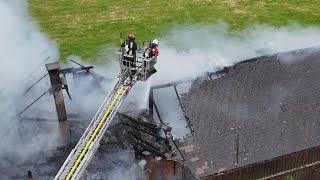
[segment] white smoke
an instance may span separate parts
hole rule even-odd
[[[167,35],[161,38],[159,47],[160,53],[156,67],[157,73],[153,75],[147,83],[137,83],[131,91],[120,111],[128,111],[136,109],[145,109],[148,99],[148,95],[150,86],[175,81],[186,78],[195,77],[204,72],[213,72],[221,69],[225,66],[229,66],[242,60],[263,55],[275,53],[319,45],[320,35],[320,27],[304,27],[297,24],[292,24],[285,27],[275,28],[271,26],[261,25],[251,26],[236,35],[232,35],[229,31],[227,23],[220,22],[210,26],[199,25],[181,26],[175,28]],[[115,52],[117,48],[113,46],[107,46],[106,51],[110,54],[104,53],[102,58],[109,62],[107,67],[95,66],[94,70],[115,81],[118,70],[119,70],[117,62],[115,62]],[[107,89],[108,91],[112,87],[110,83]],[[292,59],[288,56],[283,59]],[[114,49],[113,53],[110,49]],[[91,104],[89,107],[93,107]]]
[[[147,109],[148,96],[150,86],[161,84],[197,76],[205,72],[213,72],[221,69],[225,66],[229,66],[242,60],[259,56],[287,51],[314,46],[318,46],[320,41],[320,27],[304,27],[296,23],[283,27],[277,28],[265,25],[259,25],[251,26],[236,35],[230,33],[227,24],[220,22],[209,26],[200,25],[180,26],[175,28],[167,35],[161,38],[159,47],[160,53],[156,66],[157,72],[146,82],[140,82],[135,85],[128,96],[121,110],[125,112],[137,109]],[[175,132],[175,126],[180,138],[186,132],[185,123],[181,123],[180,119],[176,120],[172,118],[178,109],[168,106],[169,102],[163,103],[159,102],[158,106],[163,112],[162,117],[172,117],[164,121],[172,121],[170,124]],[[111,68],[105,68],[105,70],[114,72],[114,69],[118,70],[117,64],[114,60]],[[282,57],[284,61],[291,61],[293,56],[289,54]],[[165,101],[169,100],[170,95],[163,94],[159,98]],[[109,54],[108,59],[112,61],[113,54]],[[116,78],[115,73],[108,78]],[[180,117],[181,113],[175,116]],[[173,103],[178,105],[178,102]]]
[[[304,27],[297,24],[292,24],[285,27],[276,28],[265,25],[258,25],[249,27],[238,34],[234,35],[230,34],[228,27],[225,23],[219,23],[211,26],[196,25],[177,27],[166,36],[161,39],[159,45],[160,53],[156,67],[158,72],[152,77],[152,85],[162,84],[187,78],[194,78],[205,72],[214,72],[221,69],[225,66],[229,66],[240,61],[259,56],[315,46],[320,46],[320,27]],[[168,88],[164,88],[154,91],[156,96],[154,99],[157,104],[161,116],[173,128],[172,133],[180,138],[190,133],[185,127],[186,122],[181,121],[181,111],[178,105],[174,109],[170,104],[179,104],[177,99],[168,97],[176,97],[172,87]],[[293,53],[280,57],[283,62],[291,62],[295,60]],[[167,90],[171,88],[171,92]]]
[[[275,28],[271,26],[263,25],[258,25],[249,27],[238,34],[234,35],[230,34],[228,27],[225,23],[219,23],[211,26],[196,25],[177,27],[166,36],[161,39],[159,44],[160,54],[157,65],[158,73],[154,75],[152,85],[178,80],[182,78],[194,77],[206,71],[213,72],[221,69],[225,66],[229,66],[239,61],[258,56],[314,46],[320,45],[320,27],[303,27],[297,24],[292,24],[285,27]]]
[[[136,161],[134,154],[132,151],[121,151],[114,153],[111,154],[105,153],[98,158],[94,159],[95,160],[93,169],[90,169],[90,167],[83,177],[85,179],[106,179],[111,180],[115,179],[128,180],[147,180],[145,171],[146,161],[144,160]],[[107,158],[108,165],[106,162],[105,164]]]
[[[5,165],[10,162],[20,163],[27,159],[31,156],[36,155],[42,150],[48,149],[54,143],[54,139],[51,135],[55,133],[53,129],[49,129],[45,130],[46,126],[42,125],[36,126],[40,132],[37,134],[35,129],[28,129],[32,131],[26,132],[20,129],[21,125],[18,119],[17,114],[21,109],[20,105],[24,104],[23,92],[25,87],[39,75],[46,71],[34,71],[49,55],[51,59],[57,60],[59,56],[58,49],[55,43],[48,39],[47,36],[40,32],[38,25],[29,17],[27,5],[27,1],[21,0],[5,0],[0,2],[0,21],[1,25],[0,32],[0,60],[2,67],[0,73],[1,78],[0,85],[0,98],[1,102],[0,109],[1,116],[0,121],[0,134],[1,138],[0,147],[0,166]],[[33,72],[34,72],[30,79],[26,77]]]
[[[156,65],[157,73],[153,75],[147,83],[138,83],[133,88],[121,109],[123,111],[127,111],[137,109],[146,109],[148,92],[151,85],[156,85],[179,80],[186,78],[195,77],[204,72],[213,72],[221,69],[225,66],[229,66],[242,60],[268,54],[271,54],[319,45],[320,35],[320,27],[304,27],[296,23],[283,27],[277,28],[266,25],[259,25],[251,26],[236,35],[231,34],[226,23],[221,22],[210,26],[198,25],[180,26],[173,29],[169,34],[164,37],[160,38],[160,54]],[[291,61],[293,56],[288,55],[280,58],[284,60]],[[171,114],[172,108],[164,107],[166,114]],[[118,65],[115,62],[112,69]],[[113,53],[110,57],[114,57]]]
[[[114,167],[108,176],[107,180],[108,179],[113,179],[132,180],[145,180],[147,179],[144,173],[144,168],[146,164],[146,162],[145,160],[141,160],[141,161],[137,163],[131,162],[129,165],[125,166],[120,166]]]
[[[146,105],[150,84],[154,85],[174,81],[188,77],[194,77],[205,71],[216,71],[224,66],[228,66],[245,59],[266,54],[319,45],[320,39],[320,27],[303,27],[297,24],[293,24],[285,27],[277,28],[269,26],[252,26],[237,35],[230,35],[228,27],[224,22],[210,26],[197,25],[177,27],[166,36],[160,39],[160,55],[156,67],[158,72],[146,83],[139,83],[133,89],[124,105],[123,111],[132,107],[143,109]],[[1,78],[0,85],[0,98],[1,102],[0,109],[1,116],[0,121],[0,135],[3,139],[0,143],[0,166],[4,166],[10,162],[19,160],[23,162],[31,156],[36,155],[43,149],[48,150],[55,146],[57,129],[51,129],[45,124],[34,123],[31,128],[26,127],[19,132],[20,124],[16,115],[20,108],[24,87],[47,71],[43,68],[33,75],[30,81],[25,78],[46,58],[50,56],[52,60],[58,60],[59,55],[57,46],[41,32],[37,24],[29,17],[26,0],[2,0],[0,4],[0,60],[2,67],[0,74]],[[104,96],[113,84],[106,84],[101,87],[105,94],[98,96],[94,89],[90,83],[83,83],[78,89],[70,90],[72,95],[78,96],[79,102],[84,110],[89,109],[96,109],[102,101]],[[94,70],[108,78],[116,80],[117,62],[108,64],[108,68],[99,67],[96,71],[96,65]],[[174,109],[164,105],[161,109],[165,112],[173,111]],[[116,56],[109,53],[107,59],[112,59]],[[114,174],[120,176],[123,172],[116,170]],[[113,179],[112,173],[109,178]],[[75,87],[78,82],[74,82]]]

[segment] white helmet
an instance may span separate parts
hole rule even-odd
[[[151,42],[154,44],[158,45],[159,43],[160,42],[156,39],[155,39]]]

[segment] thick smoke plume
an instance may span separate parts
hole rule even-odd
[[[159,38],[160,42],[159,48],[160,52],[156,66],[158,72],[146,83],[138,82],[132,90],[120,111],[129,111],[135,109],[141,109],[145,108],[148,100],[148,95],[150,86],[166,83],[192,77],[196,77],[205,72],[213,72],[221,69],[225,66],[229,66],[239,61],[258,56],[314,46],[318,45],[320,41],[320,28],[316,27],[303,27],[297,24],[292,24],[285,27],[277,28],[265,25],[258,25],[249,27],[238,34],[234,35],[230,34],[227,23],[218,23],[210,26],[196,25],[179,26],[173,29],[169,34],[164,37]],[[109,61],[108,67],[99,67],[95,66],[95,70],[109,78],[114,82],[119,68],[117,62],[114,61],[115,54],[108,54],[104,53],[105,57],[101,58]],[[114,52],[118,49],[113,46],[108,46],[107,51],[113,48]],[[111,84],[104,86],[108,89],[113,86]],[[89,104],[88,108],[93,106]]]
[[[150,86],[169,82],[191,77],[195,77],[206,71],[215,71],[245,59],[267,54],[319,45],[320,39],[320,27],[305,27],[295,24],[279,28],[274,28],[270,26],[252,26],[236,35],[230,35],[228,25],[224,23],[219,23],[211,26],[195,25],[176,27],[166,36],[160,38],[160,55],[156,67],[158,72],[146,83],[139,82],[133,89],[121,110],[125,111],[146,108],[148,94]],[[2,138],[0,145],[0,167],[10,167],[36,157],[43,150],[50,150],[57,146],[57,139],[58,129],[46,124],[37,123],[26,124],[21,122],[17,115],[21,108],[30,102],[23,102],[23,89],[46,72],[43,65],[40,69],[33,71],[50,55],[50,61],[57,61],[59,56],[57,45],[41,32],[37,24],[29,17],[26,0],[2,0],[0,4],[0,60],[2,67],[0,74],[0,98],[1,102],[0,109],[1,116],[0,121],[0,134]],[[67,107],[69,113],[77,112],[94,111],[98,108],[103,99],[115,81],[118,68],[116,62],[108,64],[108,68],[95,66],[95,70],[106,77],[113,80],[99,87],[89,80],[85,82],[70,81],[70,92],[78,106],[71,105]],[[38,103],[48,111],[55,111],[47,107],[54,108],[52,97],[50,102],[43,100]],[[108,177],[112,179],[122,175],[121,171],[116,170]],[[174,110],[164,105],[158,108],[167,113]],[[112,59],[116,56],[109,53],[105,59]],[[38,116],[38,114],[31,111],[31,115]],[[81,60],[75,56],[70,56],[76,60]],[[41,90],[46,90],[47,85]],[[116,51],[117,47],[112,47]],[[163,95],[164,100],[167,95]]]
[[[156,65],[158,72],[152,78],[152,85],[162,84],[183,79],[194,78],[206,72],[214,72],[223,68],[223,67],[232,65],[242,60],[264,55],[271,54],[320,45],[320,27],[303,27],[297,24],[292,24],[285,27],[277,28],[265,25],[258,25],[249,27],[243,31],[236,35],[231,35],[228,28],[227,24],[223,23],[219,23],[211,26],[195,25],[178,27],[173,30],[166,36],[160,40],[160,55]],[[178,108],[173,108],[168,104],[179,104],[177,99],[171,100],[169,97],[175,96],[173,87],[158,90],[157,97],[154,98],[160,110],[161,117],[168,117],[164,121],[169,122],[173,129],[173,134],[180,138],[191,132],[185,128],[186,122],[182,121],[183,116]],[[293,61],[294,55],[290,54],[281,57],[280,61],[287,63]],[[171,92],[171,94],[166,94],[166,92]]]
[[[47,58],[56,60],[59,56],[57,46],[42,33],[36,23],[30,20],[27,9],[27,2],[22,0],[5,0],[0,2],[0,21],[1,25],[0,32],[0,61],[2,67],[0,73],[0,98],[1,102],[0,107],[0,134],[1,138],[0,147],[0,167],[7,167],[11,165],[21,163],[32,156],[36,156],[41,150],[49,149],[50,143],[54,143],[54,130],[45,131],[45,125],[43,129],[39,126],[35,129],[31,128],[27,126],[25,131],[21,129],[21,122],[17,115],[22,105],[25,104],[23,94],[25,87],[39,75],[46,72],[35,69]]]
[[[157,65],[158,73],[154,75],[152,84],[158,84],[178,80],[182,78],[193,77],[207,71],[211,72],[222,69],[225,66],[231,65],[242,60],[263,55],[320,45],[320,27],[303,27],[297,24],[292,24],[285,27],[276,28],[265,25],[258,25],[249,27],[243,31],[236,35],[231,35],[227,24],[223,23],[219,23],[211,26],[196,25],[177,27],[168,35],[160,40],[160,54]]]

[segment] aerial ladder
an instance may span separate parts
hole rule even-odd
[[[112,120],[130,91],[135,82],[140,81],[145,81],[155,72],[154,66],[157,61],[157,55],[150,58],[144,58],[143,55],[144,50],[141,49],[137,51],[137,54],[134,61],[135,62],[127,61],[122,50],[116,52],[117,60],[120,65],[120,72],[118,78],[118,80],[104,100],[102,104],[83,134],[76,146],[72,150],[55,177],[54,180],[78,180],[86,169],[99,146],[101,140]],[[144,42],[143,44],[145,49],[150,42]]]

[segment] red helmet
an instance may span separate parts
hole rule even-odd
[[[154,55],[158,55],[159,53],[159,52],[158,48],[153,48],[152,51]]]
[[[132,40],[135,40],[135,35],[133,34],[129,34],[128,38]]]

